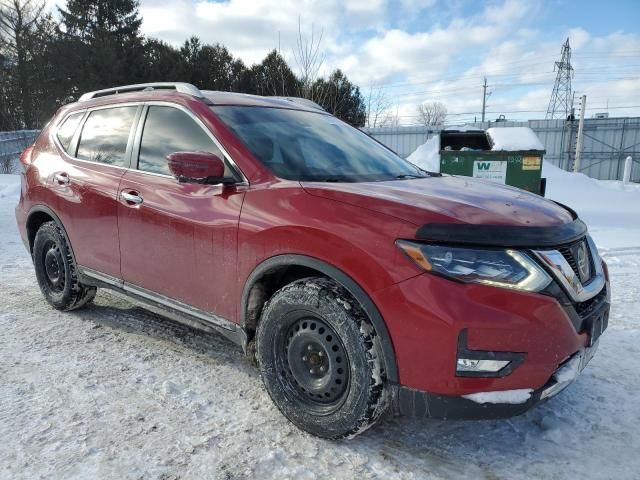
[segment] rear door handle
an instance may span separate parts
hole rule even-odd
[[[121,197],[126,203],[131,204],[138,205],[142,203],[143,202],[143,198],[136,193],[134,192],[123,192],[125,191],[121,192]]]
[[[55,182],[59,185],[67,185],[70,183],[70,179],[67,173],[65,172],[59,172],[54,175],[54,178]]]

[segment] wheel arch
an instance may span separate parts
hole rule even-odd
[[[53,221],[58,225],[62,232],[72,257],[75,263],[75,257],[72,246],[65,228],[62,222],[56,213],[50,208],[44,205],[34,205],[29,211],[26,222],[26,227],[29,245],[29,251],[32,256],[33,254],[33,248],[36,234],[41,225],[49,221]]]
[[[245,333],[247,341],[247,350],[252,351],[251,343],[265,302],[281,287],[292,281],[310,276],[324,276],[341,284],[360,304],[368,316],[375,330],[381,341],[383,360],[388,381],[392,383],[398,383],[398,372],[393,345],[385,322],[377,307],[362,287],[348,275],[336,267],[316,258],[303,255],[291,254],[273,256],[259,264],[248,277],[242,293],[240,319],[242,328]]]

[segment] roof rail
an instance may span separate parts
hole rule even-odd
[[[324,108],[315,102],[311,100],[305,98],[299,97],[277,96],[273,96],[270,98],[275,98],[289,101],[300,105],[317,109],[324,111]]]
[[[122,86],[89,92],[84,94],[80,97],[79,101],[86,101],[95,98],[122,93],[141,91],[166,90],[172,89],[178,92],[188,94],[200,98],[204,98],[203,94],[198,88],[191,84],[180,82],[158,82],[154,83],[137,84]]]

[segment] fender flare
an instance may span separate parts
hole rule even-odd
[[[76,261],[74,251],[65,228],[62,222],[56,213],[50,208],[44,205],[38,204],[32,207],[29,211],[27,215],[26,221],[26,225],[28,225],[30,220],[34,214],[39,213],[44,213],[51,217],[56,224],[60,227],[74,262]],[[29,240],[29,253],[33,256],[33,246],[31,240]]]
[[[271,271],[280,267],[295,266],[307,267],[316,270],[341,284],[360,304],[367,314],[381,341],[383,357],[383,362],[389,383],[398,384],[398,372],[394,349],[386,324],[377,307],[366,292],[347,274],[335,267],[321,260],[309,256],[294,254],[285,254],[272,257],[259,264],[248,277],[245,283],[241,299],[241,325],[245,324],[247,314],[249,295],[253,287],[263,276]]]

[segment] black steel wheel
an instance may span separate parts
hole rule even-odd
[[[36,233],[32,252],[37,281],[46,300],[55,308],[61,310],[71,310],[79,308],[85,305],[95,297],[96,287],[82,285],[78,280],[75,263],[65,236],[62,230],[54,221],[43,223]]]
[[[284,387],[301,402],[319,414],[326,414],[338,406],[343,399],[349,385],[350,372],[348,358],[345,348],[339,337],[330,326],[311,312],[301,310],[293,312],[288,319],[291,324],[288,329],[283,327],[274,346],[277,350],[275,354],[276,361],[281,373],[281,379]]]
[[[47,283],[49,288],[54,292],[62,292],[64,289],[66,277],[63,255],[60,246],[51,240],[47,240],[43,248],[44,252],[43,264],[43,268],[45,272],[45,280]]]
[[[381,348],[375,332],[362,308],[343,287],[329,279],[313,277],[293,282],[275,293],[263,310],[256,337],[256,351],[258,363],[265,386],[275,404],[289,420],[303,430],[321,437],[334,439],[355,435],[372,425],[386,409],[389,398],[384,380],[385,376],[381,364]]]

